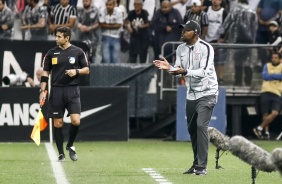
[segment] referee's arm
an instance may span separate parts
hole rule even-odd
[[[89,67],[84,67],[80,69],[78,69],[78,74],[87,75],[89,74]]]

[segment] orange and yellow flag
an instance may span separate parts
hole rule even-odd
[[[32,132],[30,137],[31,137],[38,146],[40,145],[40,139],[41,141],[40,135],[40,131],[43,131],[47,126],[48,125],[42,113],[41,109],[40,107],[38,115],[35,122]]]

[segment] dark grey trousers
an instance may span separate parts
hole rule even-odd
[[[207,166],[208,150],[209,140],[208,127],[214,107],[217,101],[217,99],[216,95],[212,95],[208,96],[202,97],[196,100],[186,100],[186,113],[187,119],[188,131],[191,137],[192,146],[194,155],[194,160],[193,164],[197,167],[207,168],[205,167]]]

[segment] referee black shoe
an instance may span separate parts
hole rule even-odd
[[[75,151],[75,147],[73,146],[69,147],[66,147],[66,149],[69,153],[70,159],[73,161],[77,161],[78,157]]]
[[[60,154],[58,157],[58,161],[61,162],[65,161],[65,155],[64,154]]]
[[[196,170],[196,168],[193,164],[193,166],[190,166],[192,167],[183,173],[184,174],[195,174]]]

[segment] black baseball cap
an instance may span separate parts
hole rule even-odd
[[[199,35],[201,31],[200,25],[194,20],[190,20],[185,23],[187,24],[182,24],[178,26],[181,28],[182,28],[193,31],[196,32],[194,33]]]

